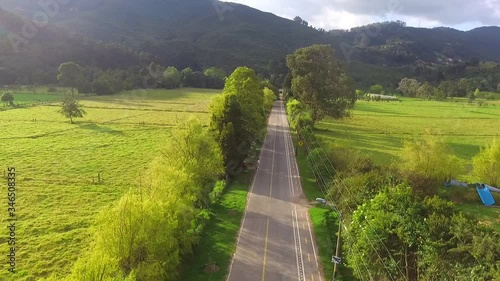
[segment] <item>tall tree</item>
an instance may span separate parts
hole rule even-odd
[[[416,79],[408,78],[404,78],[400,81],[398,89],[396,90],[398,91],[404,96],[411,97],[415,97],[417,96],[417,92],[420,86],[420,84]]]
[[[238,67],[226,81],[223,94],[236,96],[242,112],[243,126],[250,132],[251,138],[247,141],[252,142],[260,140],[264,135],[263,129],[265,128],[266,123],[264,105],[264,95],[258,77],[252,69],[245,67]]]
[[[370,92],[373,94],[382,94],[383,88],[383,86],[378,84],[376,85],[374,85],[370,87]]]
[[[292,82],[292,90],[296,98],[300,100],[311,112],[313,121],[319,120],[326,116],[337,118],[345,117],[349,115],[348,110],[353,107],[357,99],[353,85],[351,81],[339,63],[334,57],[334,51],[332,47],[327,45],[314,45],[309,47],[300,49],[293,54],[287,57],[287,64],[291,71],[293,77]]]
[[[184,87],[192,87],[193,85],[193,70],[190,68],[186,68],[181,71],[181,86]]]
[[[175,67],[171,66],[165,70],[164,75],[164,84],[167,89],[170,89],[179,88],[181,84],[181,73]]]
[[[62,86],[70,87],[72,95],[74,95],[74,89],[78,87],[84,80],[84,77],[82,72],[82,68],[77,64],[73,62],[68,62],[60,65],[58,69],[58,75],[57,77]]]
[[[418,88],[417,93],[417,97],[424,98],[422,99],[430,100],[435,94],[435,88],[430,84],[431,83],[425,82]]]

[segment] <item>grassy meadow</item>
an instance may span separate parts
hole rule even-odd
[[[91,227],[95,216],[101,208],[118,199],[130,188],[139,184],[140,178],[169,136],[170,128],[195,115],[208,124],[207,107],[212,97],[221,91],[196,89],[158,90],[141,90],[125,92],[117,95],[100,97],[92,96],[79,97],[87,115],[83,118],[75,119],[75,125],[58,113],[58,102],[68,89],[60,89],[55,93],[49,93],[38,87],[36,92],[12,91],[16,102],[25,102],[31,106],[16,108],[0,107],[0,163],[2,171],[13,165],[17,171],[17,195],[16,210],[18,218],[16,234],[17,260],[17,275],[6,274],[8,266],[5,259],[0,264],[0,280],[36,280],[54,273],[66,274],[91,240]],[[6,230],[0,237],[0,255],[6,258],[7,252]],[[0,216],[1,225],[7,225],[7,206]],[[96,182],[99,173],[102,182]]]
[[[404,140],[412,140],[422,138],[428,135],[442,139],[447,143],[455,155],[460,159],[465,171],[458,179],[474,183],[478,181],[470,173],[473,157],[480,152],[480,148],[500,136],[500,101],[488,101],[469,103],[467,99],[458,99],[443,101],[430,101],[415,99],[403,98],[401,102],[379,102],[359,100],[356,104],[351,117],[341,120],[325,119],[317,124],[316,136],[326,143],[356,148],[369,155],[379,164],[389,164],[398,161]],[[484,208],[475,189],[471,188],[467,189],[456,187],[443,187],[439,195],[443,197],[459,203],[460,208],[466,212],[475,214],[481,222],[500,230],[500,208]],[[500,195],[494,194],[497,204],[500,204]]]

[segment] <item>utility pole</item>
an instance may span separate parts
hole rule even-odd
[[[334,270],[333,277],[333,281],[337,281],[336,277],[339,265],[340,265],[341,261],[340,250],[341,240],[342,220],[342,216],[340,212],[338,212],[339,214],[339,222],[338,220],[339,225],[338,232],[337,243],[336,247],[335,256],[333,260],[334,264]]]

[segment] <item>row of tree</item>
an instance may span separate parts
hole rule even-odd
[[[123,70],[110,70],[104,71],[94,68],[85,68],[73,62],[68,62],[60,65],[58,69],[58,80],[60,84],[71,88],[72,94],[76,88],[79,93],[86,94],[94,93],[98,95],[109,95],[117,93],[123,90],[160,88],[172,89],[182,87],[222,89],[224,86],[226,75],[223,70],[213,67],[205,69],[203,72],[197,71],[193,71],[190,67],[180,71],[171,66],[166,68],[152,62],[147,68],[131,69],[127,71]]]
[[[400,81],[397,91],[401,93],[403,96],[412,97],[418,97],[426,99],[433,99],[442,100],[447,98],[460,97],[468,97],[472,99],[479,98],[478,94],[482,93],[473,80],[464,78],[457,81],[446,80],[441,82],[437,87],[434,86],[428,82],[424,82],[422,83],[412,78],[405,78]],[[485,97],[486,98],[494,98],[493,94]],[[497,88],[497,91],[500,92],[500,83]]]
[[[234,176],[241,172],[243,163],[256,143],[262,139],[266,125],[266,115],[270,110],[276,98],[275,93],[259,80],[253,70],[243,67],[237,69],[227,80],[222,94],[214,99],[210,107],[211,121],[208,131],[198,119],[191,118],[174,130],[160,154],[154,161],[146,174],[141,175],[138,188],[132,188],[118,201],[101,212],[97,219],[92,248],[79,259],[74,266],[71,274],[65,280],[91,280],[154,281],[177,280],[183,260],[191,255],[210,217],[208,208],[219,199],[225,187],[224,174]],[[61,280],[62,278],[54,276],[49,280]]]

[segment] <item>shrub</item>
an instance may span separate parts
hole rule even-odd
[[[48,88],[48,92],[51,93],[57,92],[58,91],[56,87],[51,86],[51,87]]]
[[[401,154],[401,158],[399,166],[403,176],[417,192],[426,195],[436,194],[436,186],[455,177],[462,169],[458,158],[453,155],[445,143],[437,140],[430,136],[426,136],[424,140],[405,141]]]
[[[481,181],[485,183],[490,185],[497,186],[500,184],[500,142],[498,139],[494,139],[492,143],[483,148],[480,153],[473,158],[473,173],[476,178]]]

